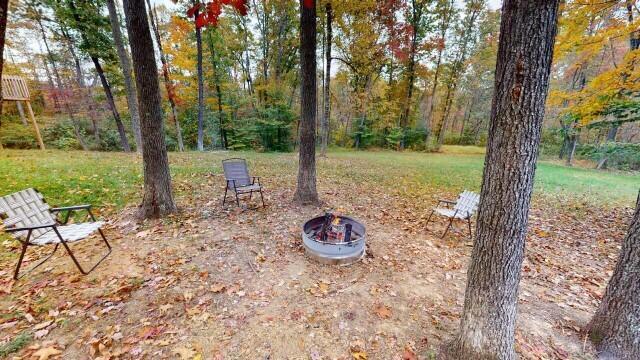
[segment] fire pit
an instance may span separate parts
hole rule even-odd
[[[307,255],[325,264],[350,264],[360,259],[365,254],[365,226],[353,218],[326,213],[325,215],[311,219],[304,224],[302,236]]]

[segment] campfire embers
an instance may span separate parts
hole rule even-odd
[[[347,264],[358,260],[364,255],[365,249],[365,228],[363,224],[349,217],[336,215],[327,212],[324,216],[314,218],[306,222],[303,227],[303,241],[307,254],[311,257],[324,263],[335,264]]]

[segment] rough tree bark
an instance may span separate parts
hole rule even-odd
[[[441,358],[458,359],[515,359],[514,339],[518,288],[524,251],[528,214],[538,153],[554,43],[556,32],[559,0],[504,0],[502,10],[502,15],[491,119],[475,239],[467,275],[467,284],[459,334],[442,349]]]
[[[123,0],[126,21],[131,47],[133,66],[140,109],[143,146],[142,151],[144,178],[144,191],[143,200],[138,213],[141,218],[159,217],[177,211],[173,198],[169,165],[164,133],[164,125],[155,55],[145,7],[144,0]]]
[[[142,149],[142,141],[140,131],[140,125],[138,103],[135,86],[132,79],[132,72],[130,60],[124,45],[123,38],[121,31],[119,18],[114,0],[106,0],[113,37],[123,75],[127,101],[131,119],[131,124],[137,152],[141,153]]]
[[[197,55],[197,67],[198,89],[198,123],[197,146],[197,151],[204,151],[204,94],[203,71],[203,64],[202,43],[201,28],[197,26],[194,21],[196,39]],[[194,18],[197,19],[199,14],[199,10],[196,9]]]
[[[294,201],[301,204],[318,204],[318,198],[316,184],[315,143],[316,111],[317,106],[316,71],[316,16],[316,0],[300,0],[300,71],[301,81],[300,85],[301,101],[300,136],[299,159],[299,165],[296,191],[294,195]]]
[[[176,135],[178,143],[178,150],[183,153],[184,149],[184,145],[182,131],[177,113],[177,107],[174,99],[175,95],[173,84],[170,77],[169,65],[163,50],[162,42],[158,26],[157,17],[152,8],[149,0],[147,0],[150,21],[155,37],[159,52],[166,91],[169,103],[171,108],[172,116],[176,129]]]
[[[608,359],[622,359],[627,360],[640,359],[640,279],[637,274],[640,267],[640,193],[636,202],[636,208],[627,235],[623,242],[621,251],[613,274],[608,284],[602,301],[587,329],[591,339],[595,344],[601,358]]]
[[[329,1],[325,4],[326,16],[326,35],[325,60],[326,64],[324,77],[325,75],[323,94],[323,104],[324,108],[321,126],[321,156],[325,158],[327,150],[329,138],[329,128],[331,104],[330,93],[331,67],[332,39],[332,31],[333,11],[331,2]]]

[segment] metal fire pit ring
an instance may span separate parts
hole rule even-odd
[[[317,239],[313,236],[316,230],[320,228],[325,220],[324,216],[320,216],[307,221],[303,226],[302,237],[304,247],[308,256],[324,264],[350,264],[357,261],[364,256],[366,246],[366,228],[362,223],[350,217],[342,216],[338,216],[343,224],[351,224],[355,239],[348,242],[324,242]]]

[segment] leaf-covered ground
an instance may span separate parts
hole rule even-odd
[[[302,208],[292,205],[296,165],[295,154],[209,153],[172,154],[171,162],[180,214],[160,221],[136,223],[132,216],[140,190],[139,161],[134,154],[8,152],[0,153],[0,194],[32,185],[42,190],[53,204],[92,202],[101,205],[114,252],[95,272],[81,277],[63,251],[24,280],[10,281],[18,245],[6,239],[0,247],[0,355],[27,359],[84,358],[287,359],[429,359],[458,326],[471,247],[462,223],[445,239],[438,238],[444,228],[442,219],[426,228],[426,218],[437,199],[451,197],[465,188],[478,190],[482,173],[482,154],[451,149],[449,154],[331,153],[327,159],[319,159],[319,191],[324,204],[319,208]],[[593,312],[611,272],[627,224],[640,179],[634,174],[614,174],[540,163],[531,218],[520,295],[517,349],[523,359],[591,359],[594,352],[581,330]],[[360,218],[367,225],[367,258],[351,266],[322,266],[304,257],[299,228],[305,220],[329,208]],[[224,186],[219,160],[232,156],[246,156],[255,175],[264,176],[268,207],[260,208],[255,200],[246,209],[220,205]],[[103,249],[95,239],[73,245],[85,262],[97,257]],[[45,250],[29,253],[28,260],[33,263]]]

